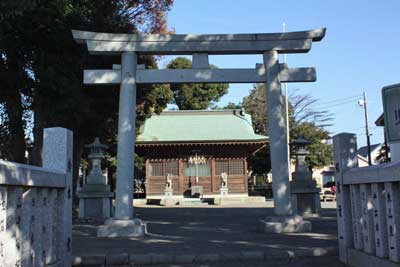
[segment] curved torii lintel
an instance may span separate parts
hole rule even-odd
[[[268,51],[277,51],[280,53],[305,53],[309,51],[311,47],[311,43],[322,40],[325,35],[326,28],[322,28],[313,30],[281,33],[230,34],[207,34],[203,35],[185,34],[126,34],[102,33],[74,30],[72,32],[74,39],[79,43],[86,43],[90,54],[119,54],[127,51],[145,54],[191,54],[196,53],[219,54],[259,54]]]

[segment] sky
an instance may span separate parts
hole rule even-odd
[[[383,142],[383,128],[375,126],[374,122],[382,112],[381,90],[383,86],[400,83],[400,0],[371,1],[349,0],[327,0],[323,1],[311,0],[271,1],[263,0],[175,0],[173,7],[168,16],[168,24],[178,34],[261,33],[282,32],[282,23],[286,22],[286,31],[299,31],[327,27],[326,37],[320,42],[314,42],[311,51],[306,54],[291,54],[287,56],[289,67],[316,67],[318,80],[314,83],[292,83],[288,85],[289,94],[294,91],[298,94],[308,94],[319,100],[315,107],[330,111],[334,115],[333,126],[328,129],[333,135],[342,132],[351,132],[357,134],[359,146],[366,145],[364,111],[357,103],[365,90],[367,95],[369,123],[372,143]],[[238,55],[233,56],[210,56],[210,62],[221,68],[254,68],[256,63],[262,63],[262,55]],[[229,102],[239,103],[248,94],[253,84],[231,84],[227,95],[223,96],[218,105],[223,106]],[[169,58],[164,58],[161,65],[165,64]]]

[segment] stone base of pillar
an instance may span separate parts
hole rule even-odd
[[[291,216],[270,216],[265,219],[260,221],[258,227],[259,232],[268,233],[294,233],[311,232],[312,227],[311,222],[303,220],[303,217],[296,215]]]
[[[177,204],[178,202],[173,196],[173,189],[171,188],[165,188],[164,193],[164,198],[161,199],[160,204],[160,205],[165,206],[172,206]]]
[[[178,204],[179,200],[175,198],[171,197],[167,197],[168,196],[164,197],[164,198],[160,200],[160,205],[163,206],[173,206]]]
[[[202,198],[203,194],[203,186],[193,185],[195,186],[191,186],[191,197]]]
[[[137,237],[144,236],[147,231],[146,224],[139,219],[135,218],[135,219],[128,220],[108,219],[105,224],[99,227],[97,233],[97,237]]]
[[[291,202],[294,213],[305,217],[317,217],[321,209],[319,189],[315,188],[311,190],[304,190],[306,189],[300,190],[292,190],[295,192],[291,192]]]
[[[112,204],[112,198],[114,197],[114,193],[110,191],[109,185],[101,184],[85,184],[80,192],[78,192],[79,204],[79,219],[92,219],[102,221],[109,218],[113,215]]]
[[[220,194],[221,198],[224,197],[226,197],[228,194],[228,188],[226,187],[222,188],[220,188]]]
[[[164,191],[165,198],[166,197],[172,197],[173,195],[173,189],[171,188],[166,188]]]

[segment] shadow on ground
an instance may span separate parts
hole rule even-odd
[[[265,206],[254,207],[235,205],[237,206],[214,206],[185,208],[181,207],[161,207],[151,206],[135,207],[135,215],[147,223],[148,234],[141,238],[96,238],[96,225],[74,225],[73,232],[73,255],[92,255],[122,253],[189,253],[193,254],[202,253],[213,253],[236,252],[260,250],[264,251],[285,250],[311,250],[337,247],[336,232],[336,212],[333,205],[322,210],[321,217],[308,219],[313,223],[313,232],[301,234],[266,234],[257,232],[257,221],[273,214],[273,208]]]

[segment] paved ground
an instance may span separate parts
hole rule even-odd
[[[213,263],[199,264],[192,264],[188,265],[174,264],[152,265],[152,267],[315,267],[349,267],[341,263],[334,257],[315,257],[313,258],[308,258],[298,259],[290,261],[280,261],[282,262],[276,261],[271,262],[265,261],[257,261],[235,262],[218,263],[212,264]]]
[[[198,254],[252,251],[265,251],[273,253],[279,251],[316,251],[327,248],[333,248],[337,246],[336,233],[336,220],[335,203],[323,203],[322,217],[309,219],[313,224],[313,232],[305,234],[262,234],[257,232],[257,222],[267,216],[273,214],[272,204],[268,202],[264,204],[196,207],[171,207],[145,206],[135,208],[136,216],[147,222],[149,234],[142,238],[95,238],[96,226],[86,225],[75,225],[73,231],[73,252],[74,256],[89,255],[101,255],[121,253],[137,254],[154,253],[167,253]],[[252,265],[241,265],[239,261],[237,266],[267,266],[256,262]],[[212,267],[217,265],[203,265],[192,265],[194,266],[208,266]],[[341,265],[328,265],[332,267]],[[333,260],[330,264],[336,264]],[[277,266],[287,266],[285,265],[273,265]]]

